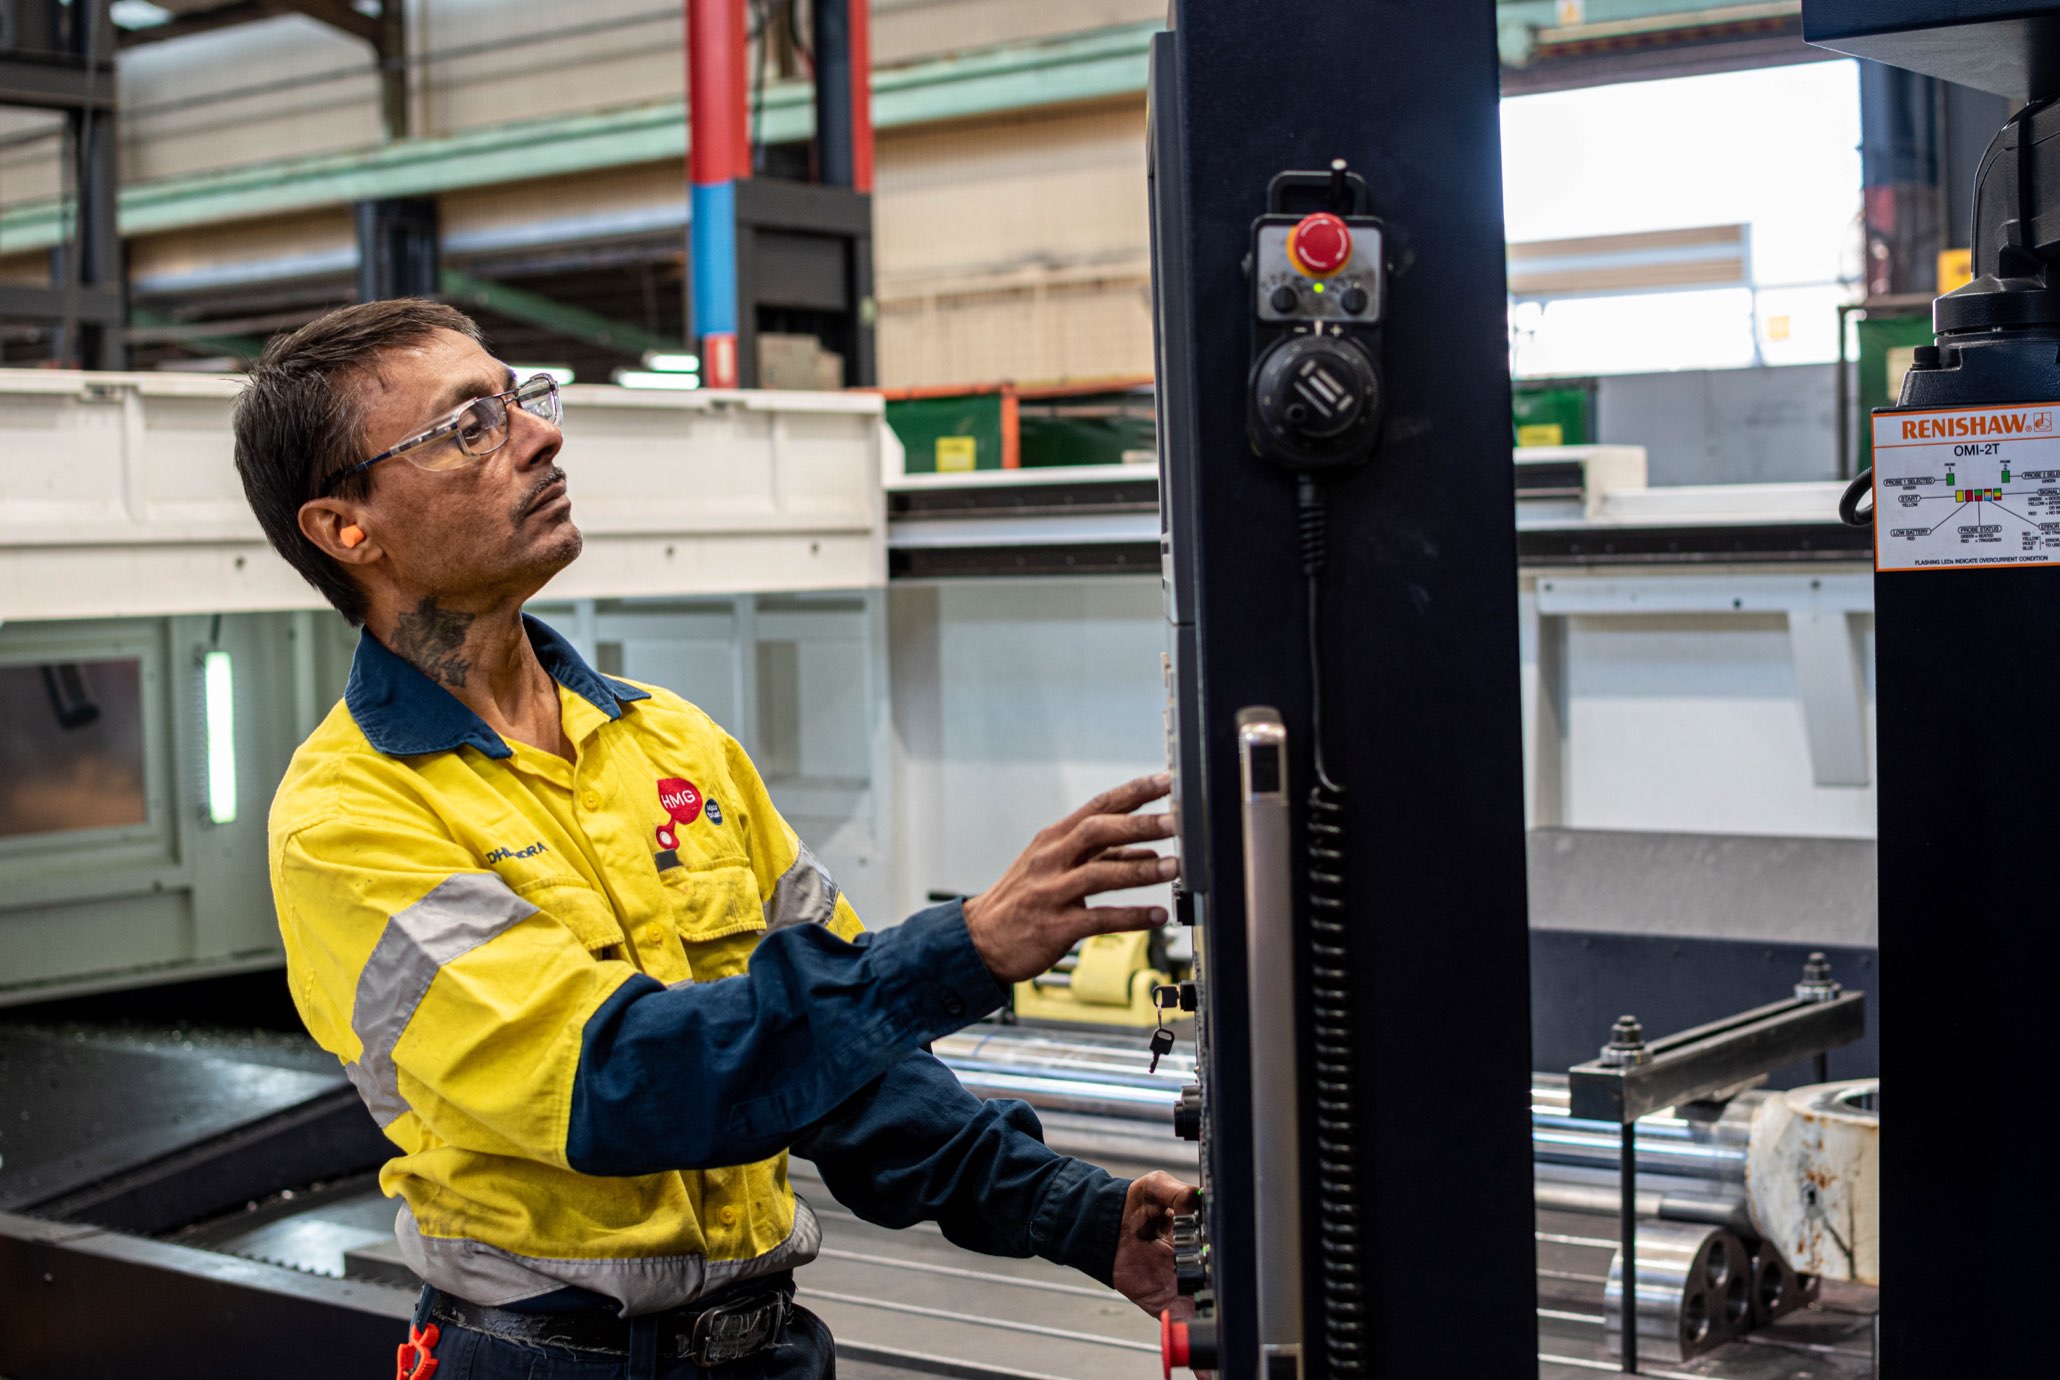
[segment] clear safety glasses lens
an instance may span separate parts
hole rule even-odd
[[[515,391],[515,402],[529,413],[555,425],[562,421],[562,402],[556,380],[548,374],[537,374],[522,382]]]
[[[465,468],[499,449],[507,440],[509,429],[508,404],[505,396],[490,396],[476,400],[460,411],[449,424],[453,446],[426,445],[404,452],[406,458],[424,470],[437,471]],[[556,383],[549,375],[538,374],[524,381],[508,395],[525,411],[555,425],[563,415]]]

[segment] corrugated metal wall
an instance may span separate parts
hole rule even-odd
[[[875,224],[880,377],[889,386],[980,379],[1036,380],[1150,373],[1152,362],[1143,104],[1141,100],[1114,106],[890,134],[881,138]]]

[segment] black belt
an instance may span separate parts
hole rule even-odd
[[[600,1309],[550,1312],[483,1307],[433,1289],[429,1315],[435,1321],[523,1344],[613,1355],[629,1355],[632,1324],[656,1327],[658,1356],[669,1359],[687,1359],[704,1368],[742,1359],[768,1348],[778,1340],[791,1311],[794,1288],[791,1271],[735,1286],[707,1299],[628,1321]]]

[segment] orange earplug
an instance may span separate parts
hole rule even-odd
[[[343,528],[339,534],[339,539],[346,548],[354,548],[366,539],[366,535],[362,528],[353,524]]]

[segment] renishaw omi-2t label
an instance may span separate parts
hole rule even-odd
[[[2060,563],[2060,402],[1880,413],[1873,417],[1876,566],[1882,571]]]

